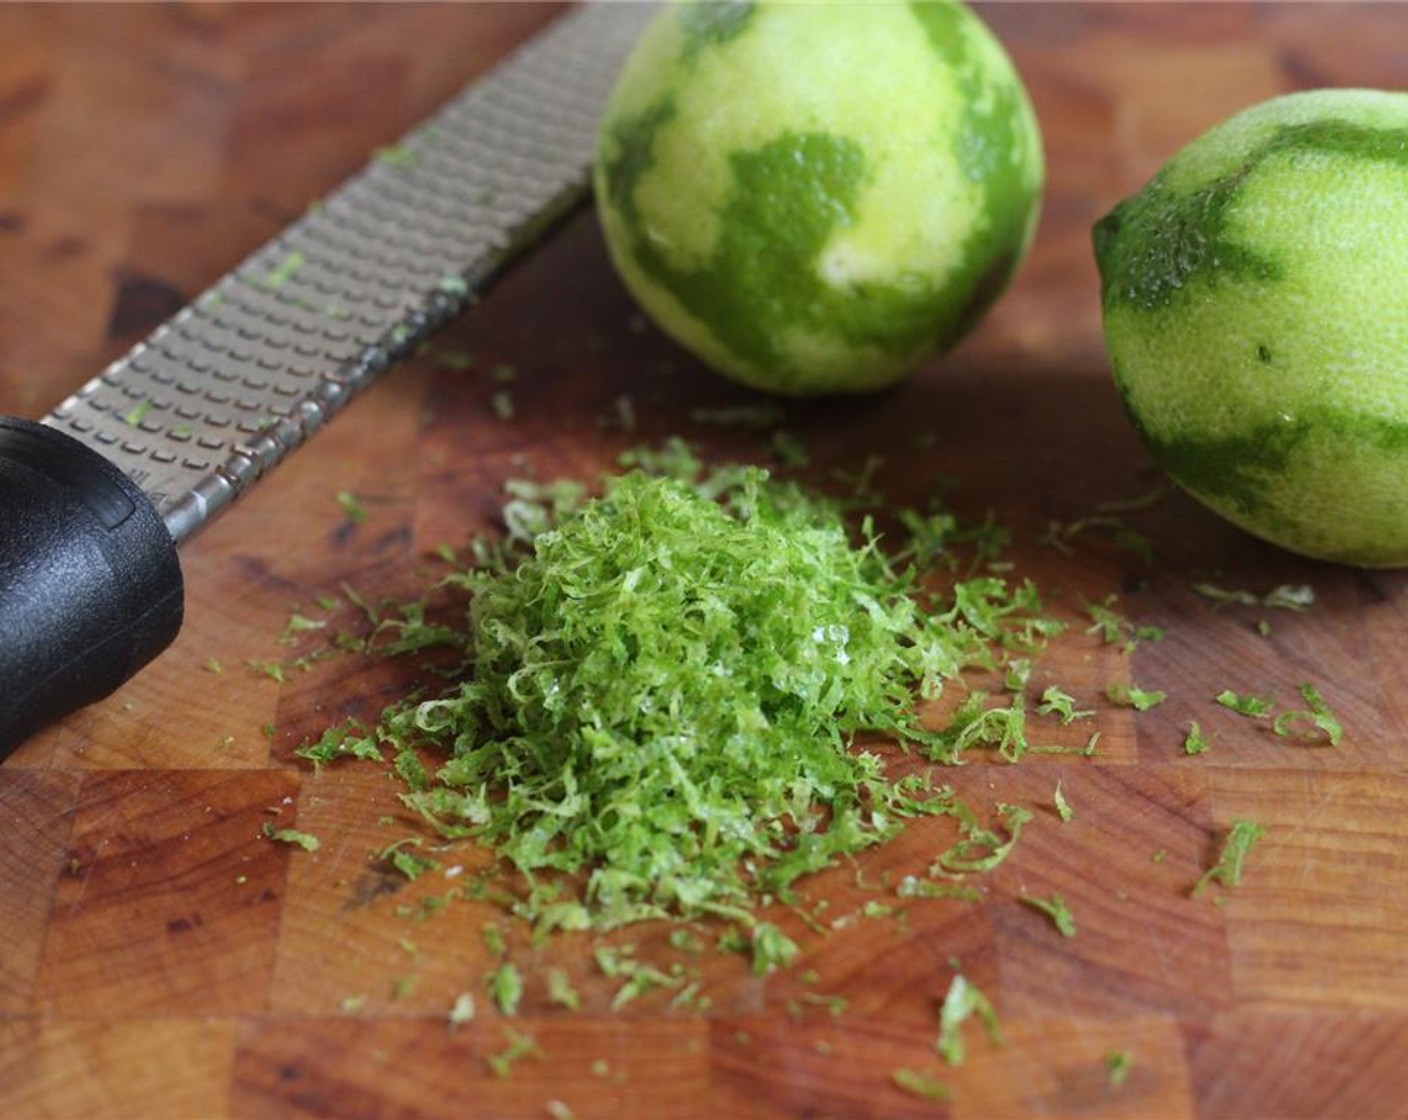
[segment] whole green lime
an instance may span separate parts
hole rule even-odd
[[[1043,172],[1038,128],[1023,86],[999,44],[975,16],[958,3],[774,3],[704,2],[669,7],[648,27],[621,74],[601,124],[595,182],[598,209],[613,261],[630,292],[661,328],[716,369],[755,387],[792,395],[865,391],[896,381],[963,335],[1004,288],[1026,251],[1034,228]]]
[[[1137,194],[1118,206],[1094,227],[1106,341],[1118,389],[1153,458],[1169,476],[1209,507],[1258,536],[1305,555],[1364,566],[1408,565],[1408,94],[1363,90],[1324,90],[1282,96],[1248,109],[1201,136],[1178,154]]]

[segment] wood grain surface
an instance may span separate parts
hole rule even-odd
[[[397,916],[446,884],[399,884],[372,860],[397,809],[394,787],[372,767],[306,768],[292,750],[347,714],[369,715],[407,686],[405,668],[343,657],[278,682],[245,666],[298,653],[276,641],[291,612],[349,583],[371,597],[414,592],[426,553],[492,527],[503,480],[522,471],[592,478],[624,447],[682,433],[712,452],[763,455],[757,435],[691,423],[692,408],[757,402],[694,363],[641,320],[611,273],[593,217],[586,212],[447,332],[441,347],[475,354],[477,372],[422,357],[398,369],[184,551],[189,621],[173,649],[116,696],[29,740],[0,770],[0,1115],[7,1117],[595,1117],[1388,1117],[1408,1114],[1408,576],[1315,565],[1259,544],[1177,494],[1127,518],[1154,542],[1154,568],[1095,532],[1054,550],[1042,533],[1159,482],[1114,398],[1101,341],[1089,225],[1187,141],[1234,110],[1282,91],[1320,85],[1408,87],[1408,8],[1393,4],[1043,4],[981,7],[1028,82],[1044,131],[1051,173],[1039,239],[1017,283],[968,342],[897,390],[866,400],[790,406],[788,420],[822,466],[853,470],[882,453],[878,479],[895,501],[921,503],[945,477],[958,511],[1012,528],[1011,558],[1068,617],[1112,593],[1130,618],[1168,631],[1128,656],[1077,630],[1040,661],[1033,685],[1057,684],[1099,709],[1100,752],[966,766],[945,775],[973,805],[1014,802],[1037,812],[1013,857],[983,883],[982,901],[924,900],[823,936],[790,922],[803,953],[795,970],[757,978],[737,956],[707,953],[696,964],[713,1004],[706,1015],[671,1009],[665,992],[610,1011],[615,985],[592,967],[589,937],[538,947],[506,925],[510,953],[530,978],[521,1016],[502,1019],[482,996],[487,910],[463,902],[423,922]],[[32,6],[0,6],[0,411],[37,417],[559,10],[544,5],[368,5]],[[1346,724],[1339,748],[1289,744],[1211,702],[1221,688],[1288,695],[1314,681]],[[839,915],[885,897],[872,885],[926,864],[954,835],[932,820],[814,885]],[[1005,1044],[969,1028],[967,1062],[951,1068],[935,1057],[936,1005],[958,969],[994,1001]],[[1188,896],[1235,819],[1264,827],[1239,889]],[[1309,583],[1318,599],[1308,614],[1215,606],[1192,589],[1199,579],[1251,590]],[[1098,702],[1112,680],[1167,690],[1168,702],[1140,715]],[[898,1067],[929,1070],[951,1087],[948,1101],[925,1101],[891,1085]],[[583,996],[578,1013],[552,1006],[540,981],[546,965],[566,966]],[[1068,939],[1018,896],[1058,892],[1080,926]],[[262,838],[270,820],[318,834],[323,846],[308,854]],[[535,1048],[502,1078],[485,1061],[508,1046],[510,1028],[532,1037]],[[498,364],[515,368],[513,419],[491,408]],[[462,991],[481,993],[476,1020],[452,1030],[446,1013]],[[1182,734],[1192,719],[1217,737],[1207,755],[1185,757]],[[629,939],[668,959],[663,930],[640,928]],[[356,493],[370,517],[351,525],[334,495]],[[1112,1084],[1106,1061],[1117,1051],[1133,1059],[1123,1085]],[[1061,824],[1051,806],[1058,780],[1076,818]],[[640,430],[620,429],[621,397],[632,400]],[[837,1017],[806,994],[845,997]]]

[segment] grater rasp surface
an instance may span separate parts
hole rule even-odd
[[[656,5],[597,2],[564,16],[346,183],[45,417],[43,422],[74,436],[120,467],[150,497],[175,541],[184,540],[300,444],[381,372],[464,306],[547,225],[571,209],[586,192],[598,117],[625,57]]]

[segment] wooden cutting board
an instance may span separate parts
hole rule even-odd
[[[922,503],[946,477],[955,509],[1011,528],[1010,558],[1069,618],[1112,593],[1128,617],[1168,632],[1128,655],[1076,630],[1040,660],[1033,684],[1056,683],[1098,709],[1099,753],[967,766],[945,775],[973,805],[1025,804],[1037,817],[977,901],[923,900],[823,935],[795,926],[803,957],[791,972],[755,978],[738,957],[705,953],[695,966],[713,1002],[707,1014],[670,1009],[668,991],[610,1011],[615,985],[592,966],[588,937],[537,948],[510,929],[508,950],[530,978],[521,1016],[504,1020],[483,995],[486,911],[462,902],[423,922],[397,915],[446,884],[400,886],[369,858],[387,839],[395,789],[372,767],[308,769],[292,750],[347,714],[370,714],[407,686],[401,669],[344,657],[278,682],[249,667],[300,652],[276,641],[292,612],[349,583],[371,598],[414,592],[425,553],[492,527],[502,481],[516,473],[591,478],[628,445],[682,433],[710,452],[766,456],[759,435],[693,423],[692,409],[759,402],[705,371],[642,321],[612,275],[593,218],[585,213],[441,339],[440,354],[473,354],[472,372],[430,354],[398,369],[184,553],[189,621],[174,648],[118,695],[27,742],[0,770],[0,1116],[13,1117],[393,1116],[398,1117],[1386,1116],[1408,1114],[1408,576],[1314,565],[1253,541],[1176,494],[1127,519],[1153,542],[1153,568],[1096,531],[1053,549],[1043,533],[1159,484],[1113,396],[1101,342],[1089,225],[1189,139],[1238,108],[1282,91],[1317,85],[1408,86],[1407,11],[1393,4],[1046,4],[983,7],[1031,86],[1051,167],[1042,227],[1021,278],[972,338],[901,388],[868,400],[790,406],[787,421],[822,466],[855,470],[879,453],[878,480],[897,502]],[[552,5],[216,5],[194,7],[0,6],[0,411],[38,416],[556,12]],[[1291,697],[1302,681],[1316,682],[1346,725],[1339,748],[1287,744],[1210,701],[1223,688]],[[881,887],[951,844],[950,822],[928,821],[815,886],[839,914],[894,897]],[[935,1056],[936,1006],[957,970],[988,994],[1002,1020],[1003,1046],[970,1024],[966,1063],[950,1068]],[[1238,889],[1188,896],[1235,819],[1263,827]],[[1200,579],[1257,591],[1308,583],[1317,595],[1310,613],[1217,607],[1192,589]],[[1138,716],[1099,701],[1112,680],[1168,691],[1168,702]],[[899,1067],[931,1071],[951,1088],[946,1103],[904,1094],[890,1082]],[[575,1014],[549,1004],[540,975],[552,963],[568,968],[583,997]],[[1058,892],[1079,927],[1069,939],[1018,897]],[[260,836],[266,821],[318,834],[322,848],[306,854]],[[533,1050],[500,1078],[485,1060],[510,1046],[509,1028],[533,1039]],[[480,995],[477,1019],[452,1031],[447,1011],[462,991]],[[1185,757],[1182,735],[1192,719],[1217,737],[1206,755]],[[511,420],[493,409],[499,365],[513,367]],[[337,492],[353,492],[369,517],[350,524]],[[641,953],[666,951],[661,930],[640,929]],[[1076,816],[1062,824],[1052,806],[1058,781]],[[1122,1086],[1108,1072],[1115,1052],[1132,1061]],[[639,430],[623,431],[621,398],[630,400]]]

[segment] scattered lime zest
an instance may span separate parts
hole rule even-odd
[[[262,827],[262,835],[272,841],[297,846],[308,852],[317,851],[320,846],[320,841],[315,835],[292,828],[277,828],[267,822]]]
[[[1004,820],[1009,834],[1005,839],[997,833],[980,825],[969,809],[955,802],[963,838],[939,856],[930,870],[930,874],[969,874],[989,872],[1006,860],[1015,847],[1024,826],[1034,818],[1031,811],[1022,807],[999,803],[997,810]]]
[[[934,1076],[921,1071],[908,1068],[900,1068],[893,1071],[892,1080],[896,1087],[909,1094],[931,1101],[946,1101],[951,1097],[951,1091],[946,1084]]]
[[[966,1057],[966,1049],[962,1032],[963,1024],[975,1014],[985,1028],[993,1046],[1003,1046],[1003,1037],[996,1011],[984,993],[959,973],[955,973],[939,1010],[939,1032],[935,1044],[936,1051],[944,1061],[953,1066],[962,1065]]]
[[[477,1010],[475,997],[472,993],[464,992],[456,998],[449,1011],[447,1017],[451,1030],[456,1028],[475,1019]]]
[[[488,1067],[496,1077],[505,1078],[511,1076],[513,1067],[518,1061],[531,1055],[541,1057],[542,1053],[533,1037],[510,1026],[505,1026],[504,1037],[507,1042],[506,1048],[499,1053],[487,1056],[485,1060]]]
[[[142,398],[135,406],[124,415],[123,420],[126,425],[133,427],[138,427],[152,409],[153,405],[150,399]]]
[[[290,614],[278,639],[281,644],[289,644],[294,641],[299,634],[325,629],[327,625],[327,620],[314,619],[297,611]]]
[[[1076,720],[1093,717],[1096,713],[1092,710],[1077,710],[1075,706],[1075,698],[1054,685],[1044,689],[1036,710],[1039,715],[1053,715],[1059,718],[1060,724],[1064,726]]]
[[[545,1109],[552,1120],[575,1120],[575,1111],[563,1101],[556,1099],[549,1099],[545,1104]]]
[[[1063,823],[1067,823],[1074,819],[1076,814],[1065,795],[1060,780],[1053,791],[1053,803],[1058,816]]]
[[[363,994],[345,996],[340,1003],[341,1012],[348,1015],[357,1014],[364,1010],[368,1001],[368,996]]]
[[[373,159],[378,163],[399,167],[414,166],[420,162],[420,156],[403,144],[396,144],[375,148]]]
[[[1075,936],[1077,931],[1074,915],[1060,893],[1054,893],[1048,898],[1024,894],[1017,896],[1020,902],[1047,915],[1063,937],[1070,938]]]
[[[1118,594],[1111,594],[1098,604],[1082,600],[1084,609],[1093,622],[1084,633],[1099,635],[1104,644],[1120,644],[1122,652],[1131,653],[1142,640],[1161,640],[1166,634],[1162,628],[1146,625],[1137,625],[1116,609]]]
[[[1113,1050],[1106,1055],[1105,1063],[1109,1087],[1119,1089],[1124,1086],[1130,1074],[1133,1064],[1133,1054],[1127,1050]]]
[[[1195,884],[1191,893],[1196,896],[1214,882],[1228,888],[1240,886],[1245,859],[1253,845],[1265,832],[1259,824],[1245,820],[1234,820],[1225,836],[1217,862],[1202,875]]]
[[[548,999],[552,1003],[572,1011],[577,1011],[580,1007],[580,996],[573,986],[567,973],[563,968],[555,967],[549,969],[547,973]]]
[[[1022,692],[1029,682],[1033,669],[1032,660],[1024,658],[1016,658],[1009,660],[1004,671],[1003,687],[1006,691],[1015,692]],[[1044,693],[1041,702],[1043,706],[1048,701]],[[1047,714],[1038,707],[1038,714]]]
[[[1273,723],[1273,732],[1280,737],[1293,737],[1308,741],[1323,741],[1332,746],[1339,746],[1343,736],[1342,724],[1325,702],[1318,691],[1312,684],[1304,683],[1297,687],[1307,706],[1307,710],[1290,710],[1279,713]]]
[[[800,952],[798,945],[773,923],[759,922],[753,926],[751,938],[752,958],[752,971],[756,974],[766,974],[790,967]]]
[[[1215,697],[1217,703],[1249,718],[1265,718],[1275,709],[1275,702],[1270,699],[1250,694],[1243,695],[1226,688]]]
[[[1317,599],[1312,586],[1283,584],[1262,595],[1239,589],[1225,589],[1207,582],[1197,582],[1192,586],[1196,592],[1219,606],[1227,604],[1290,610],[1303,613],[1312,609]]]
[[[906,875],[895,888],[896,896],[903,899],[941,899],[952,898],[967,901],[979,901],[982,896],[978,889],[968,885],[950,882],[943,882]]]
[[[286,254],[268,273],[261,282],[261,286],[269,290],[274,291],[281,289],[286,285],[306,262],[306,256],[301,252],[294,250]]]
[[[1192,721],[1188,728],[1183,741],[1183,750],[1186,755],[1193,756],[1205,753],[1210,749],[1214,736],[1209,734],[1205,734],[1197,721]]]
[[[369,519],[368,511],[351,491],[342,490],[335,495],[335,501],[341,509],[347,521],[355,526],[364,523]]]
[[[487,984],[496,1005],[502,1014],[509,1016],[517,1016],[524,989],[523,977],[518,968],[511,962],[504,962],[488,976]]]
[[[1106,697],[1114,705],[1133,709],[1140,712],[1148,711],[1162,703],[1168,698],[1166,692],[1155,690],[1146,690],[1134,685],[1121,682],[1111,682],[1106,689]]]

